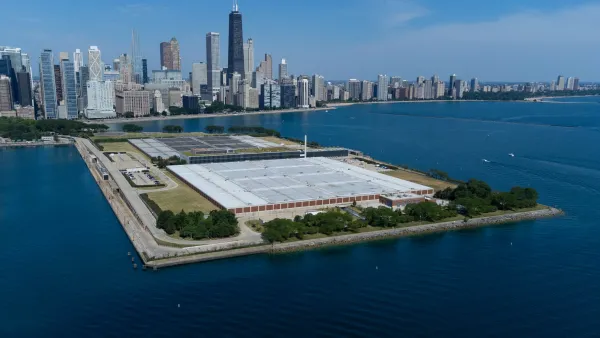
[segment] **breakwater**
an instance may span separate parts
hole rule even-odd
[[[533,211],[517,212],[510,214],[491,216],[472,219],[466,221],[455,221],[420,225],[408,227],[328,237],[310,240],[305,240],[287,243],[268,244],[242,248],[164,259],[148,262],[148,266],[160,268],[243,256],[261,254],[282,253],[309,250],[332,246],[348,245],[371,241],[441,232],[518,222],[523,221],[562,216],[564,211],[554,208],[547,208]]]

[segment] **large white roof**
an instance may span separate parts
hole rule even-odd
[[[303,159],[290,159],[255,161],[172,166],[168,168],[227,209],[291,202],[392,193],[401,193],[433,189],[428,187],[361,168],[328,158],[320,157]]]

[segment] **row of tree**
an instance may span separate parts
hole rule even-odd
[[[122,127],[122,131],[125,132],[131,132],[129,133],[139,132],[143,131],[143,127],[135,124],[124,124]]]
[[[465,100],[490,100],[513,101],[521,101],[529,98],[533,98],[541,96],[549,97],[566,96],[600,95],[600,90],[581,90],[576,91],[572,90],[566,90],[562,91],[547,91],[534,93],[522,91],[496,92],[484,92],[480,91],[474,92],[464,92],[462,99]]]
[[[25,140],[30,141],[39,139],[43,136],[47,136],[56,134],[63,135],[85,137],[90,137],[96,132],[100,132],[108,130],[108,126],[101,124],[87,124],[79,121],[69,120],[33,120],[14,117],[0,117],[0,137],[16,140]]]
[[[532,188],[513,187],[509,192],[493,192],[490,186],[486,183],[482,181],[472,179],[467,182],[459,184],[455,189],[449,188],[436,192],[435,197],[442,199],[451,200],[450,207],[455,209],[468,216],[476,216],[481,214],[498,210],[510,210],[535,207],[537,204],[538,194],[536,190]]]
[[[187,213],[183,209],[180,213],[175,214],[171,211],[161,211],[158,216],[156,226],[172,236],[177,230],[182,238],[191,238],[195,240],[217,238],[224,238],[234,236],[240,232],[237,220],[234,214],[226,210],[215,210],[206,215],[200,211]]]
[[[166,125],[168,126],[163,127],[163,132],[168,133],[182,133],[183,131],[184,130],[182,126],[176,125]]]
[[[165,159],[161,157],[152,157],[151,160],[152,163],[157,165],[158,168],[163,169],[170,165],[182,165],[187,164],[186,160],[182,159],[175,155]]]

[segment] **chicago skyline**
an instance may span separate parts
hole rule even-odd
[[[235,0],[232,11],[229,15],[228,54],[228,63],[227,72],[228,82],[231,78],[233,73],[238,73],[243,76],[245,76],[243,31],[242,20],[242,15],[239,11],[237,0]]]

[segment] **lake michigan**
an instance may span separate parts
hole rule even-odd
[[[323,111],[146,122],[140,122],[145,131],[159,131],[167,124],[183,125],[185,131],[203,131],[206,125],[257,125],[278,130],[284,136],[299,138],[304,136],[323,145],[351,147],[379,159],[424,170],[440,169],[459,179],[479,178],[501,191],[516,185],[536,187],[542,204],[557,206],[567,212],[564,217],[288,254],[254,256],[153,271],[133,270],[128,252],[135,251],[75,148],[67,147],[0,150],[0,337],[318,337],[422,337],[445,336],[468,337],[600,337],[600,187],[600,97],[559,99],[554,103],[472,102],[409,103],[357,105]]]

